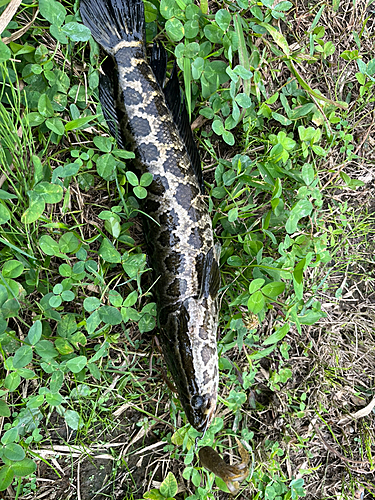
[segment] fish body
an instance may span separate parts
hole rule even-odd
[[[181,100],[176,69],[165,87],[166,53],[162,46],[154,45],[150,65],[147,61],[144,42],[144,17],[142,0],[81,0],[80,12],[85,25],[89,27],[94,38],[109,56],[102,67],[104,74],[100,79],[100,99],[110,130],[116,137],[120,147],[132,147],[136,154],[135,171],[139,176],[148,171],[154,176],[141,210],[147,214],[143,222],[148,257],[155,282],[153,289],[156,300],[163,353],[177,388],[180,400],[190,423],[198,430],[206,430],[215,413],[218,385],[218,363],[216,338],[218,318],[218,303],[217,296],[220,280],[218,263],[219,253],[214,244],[211,220],[202,195],[202,177],[198,152],[193,139],[184,104]]]

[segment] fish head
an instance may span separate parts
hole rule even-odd
[[[165,358],[175,383],[181,403],[188,419],[192,426],[199,431],[205,431],[209,426],[213,418],[216,409],[218,385],[218,360],[216,340],[217,324],[217,308],[207,300],[201,301],[195,298],[188,298],[165,317],[165,324],[161,322],[162,342]]]

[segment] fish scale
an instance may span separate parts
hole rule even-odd
[[[142,204],[142,209],[149,217],[144,217],[143,226],[149,262],[153,270],[154,285],[153,289],[158,309],[158,324],[164,356],[177,388],[180,400],[190,423],[198,430],[204,430],[212,420],[216,406],[218,383],[218,363],[216,339],[218,318],[218,303],[217,296],[219,284],[218,251],[214,244],[211,220],[201,190],[201,176],[199,156],[187,121],[187,113],[181,100],[176,71],[174,70],[167,85],[163,89],[164,75],[160,68],[166,65],[166,55],[161,46],[154,47],[151,66],[147,62],[145,54],[143,28],[143,4],[140,0],[81,0],[81,15],[84,22],[109,56],[103,67],[104,74],[100,80],[100,98],[106,119],[120,146],[134,149],[137,158],[132,168],[139,177],[146,172],[153,174],[147,197]]]

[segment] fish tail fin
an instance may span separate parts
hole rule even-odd
[[[144,43],[145,37],[144,5],[142,0],[81,0],[80,5],[80,12],[83,22],[91,31],[93,37],[104,49],[108,53],[114,55],[119,44],[123,42],[122,46],[126,46],[126,41],[130,44],[140,42]]]

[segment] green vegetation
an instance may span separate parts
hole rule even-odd
[[[328,419],[331,390],[335,394],[347,387],[346,374],[352,368],[344,363],[331,364],[317,352],[310,326],[330,332],[322,303],[341,299],[347,281],[367,282],[368,295],[373,286],[373,218],[369,209],[351,203],[365,184],[353,169],[369,134],[358,142],[352,134],[369,121],[375,86],[375,60],[368,51],[366,20],[351,32],[353,47],[342,49],[342,40],[328,29],[327,20],[339,10],[340,4],[314,4],[305,13],[308,19],[300,30],[295,6],[290,2],[235,0],[195,4],[190,0],[145,0],[148,43],[161,38],[170,54],[169,73],[176,58],[203,162],[207,199],[216,236],[221,245],[222,278],[219,350],[220,388],[218,414],[199,446],[216,446],[222,455],[238,435],[254,459],[248,479],[241,486],[250,498],[274,500],[297,499],[319,491],[308,489],[309,477],[321,472],[311,443],[315,432],[306,430],[312,420],[326,426],[338,445]],[[153,472],[110,445],[107,498],[181,498],[178,485],[190,500],[217,498],[217,491],[227,491],[225,483],[198,466],[194,444],[198,433],[188,425],[178,400],[162,380],[164,362],[154,344],[152,334],[157,333],[152,284],[140,234],[139,199],[145,198],[152,179],[148,173],[139,179],[127,168],[135,154],[117,148],[109,134],[98,100],[100,51],[79,18],[78,1],[25,0],[1,36],[0,55],[0,359],[0,492],[13,486],[16,499],[37,489],[36,462],[43,462],[55,480],[62,473],[42,450],[60,444],[95,461],[97,448],[119,434],[115,417],[130,409],[138,418],[125,416],[126,451],[162,444],[164,453],[179,464],[180,476],[164,469],[157,487],[143,488],[132,475],[139,466]],[[359,438],[346,449],[349,457],[367,462],[373,469],[374,430],[369,420]],[[365,481],[344,462],[350,480],[343,480],[341,498],[352,498],[362,486],[373,492],[369,477]],[[375,378],[371,374],[354,384],[352,394],[365,405]],[[355,352],[374,353],[375,345],[361,335]],[[127,470],[126,488],[116,497],[115,484],[123,470]],[[308,371],[298,368],[301,359],[315,359]],[[10,1],[0,0],[0,17]],[[63,425],[68,431],[63,438],[55,429]],[[341,356],[332,340],[332,358]],[[291,465],[292,448],[300,458]],[[355,268],[357,261],[368,263],[369,267]],[[320,375],[316,387],[308,378]],[[315,389],[325,396],[313,399]],[[324,456],[327,448],[317,440],[319,446]],[[356,413],[346,403],[345,413]]]

